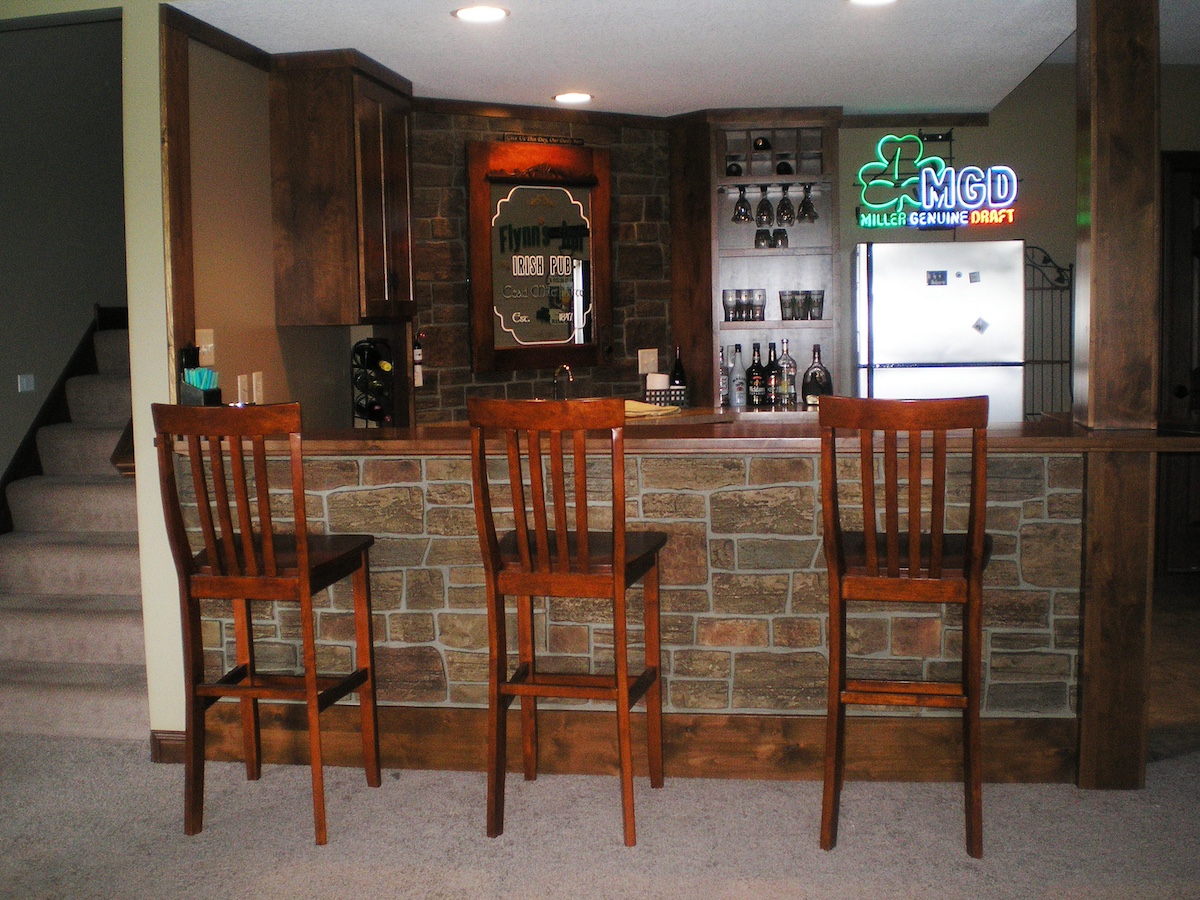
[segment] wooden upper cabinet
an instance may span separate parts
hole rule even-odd
[[[326,51],[273,56],[270,87],[272,189],[275,236],[276,321],[278,325],[346,325],[389,322],[412,318],[409,150],[410,83],[355,51]]]

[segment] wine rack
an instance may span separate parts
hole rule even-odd
[[[381,338],[369,338],[358,341],[352,348],[351,358],[352,413],[354,427],[373,427],[393,425],[395,412],[392,350],[388,341]]]

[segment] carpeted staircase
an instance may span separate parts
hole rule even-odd
[[[13,481],[6,490],[14,531],[0,535],[0,731],[41,734],[145,739],[149,734],[134,479],[120,475],[110,460],[131,414],[128,338],[127,330],[100,330],[94,336],[98,373],[70,378],[65,386],[71,421],[40,427],[36,439],[42,474]]]

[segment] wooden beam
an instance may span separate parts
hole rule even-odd
[[[1161,224],[1160,220],[1159,51],[1158,0],[1077,0],[1077,111],[1078,209],[1074,419],[1088,428],[1116,431],[1155,428],[1158,416]],[[1147,734],[1146,688],[1150,606],[1153,590],[1156,455],[1152,453],[1090,453],[1087,459],[1080,717],[1079,786],[1093,788],[1140,788],[1144,783]]]

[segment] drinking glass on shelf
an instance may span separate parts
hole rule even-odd
[[[774,224],[774,210],[767,196],[768,185],[760,185],[761,197],[758,203],[755,213],[755,223],[758,228],[768,228]]]
[[[776,224],[785,227],[789,227],[795,224],[795,210],[793,204],[788,195],[788,184],[782,184],[782,196],[776,207],[775,212]]]
[[[819,217],[810,196],[812,186],[810,182],[803,184],[803,195],[797,215],[797,221],[804,222],[815,222]]]
[[[739,194],[734,209],[732,221],[736,223],[749,223],[754,221],[752,210],[748,199],[746,196],[746,190],[745,186],[739,186],[738,189]]]
[[[751,312],[750,319],[753,321],[765,321],[766,289],[752,289],[750,299]]]
[[[736,304],[735,321],[746,321],[750,319],[750,302],[749,291],[743,289],[735,291],[736,299]]]
[[[797,291],[797,303],[794,318],[798,320],[806,320],[810,318],[811,306],[811,298],[812,292],[808,290]]]
[[[724,319],[726,322],[735,321],[737,301],[736,291],[732,289],[724,289],[722,292],[722,304],[724,311]]]
[[[815,320],[821,320],[823,317],[824,289],[810,290],[809,314],[808,318]]]
[[[788,321],[794,319],[795,299],[796,292],[791,290],[781,290],[779,294],[781,316],[781,320]]]

